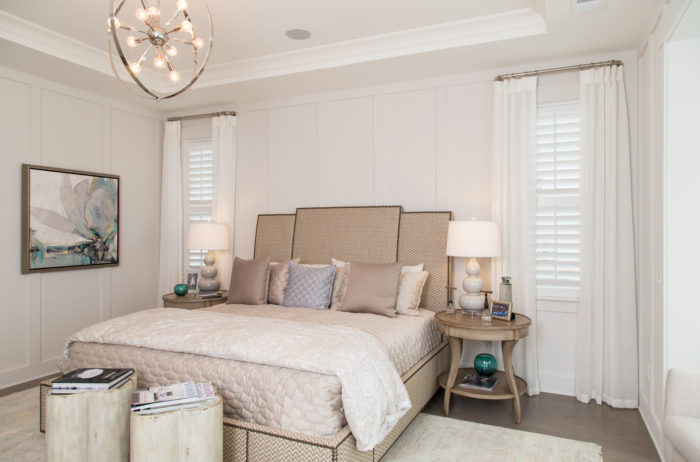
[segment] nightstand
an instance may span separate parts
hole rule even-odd
[[[188,293],[183,296],[178,296],[173,293],[171,293],[161,296],[164,303],[164,307],[187,309],[194,309],[207,307],[219,304],[226,303],[228,295],[228,291],[222,291],[222,296],[211,298],[197,298],[194,293]]]
[[[528,335],[531,320],[524,315],[516,314],[515,319],[511,322],[495,319],[488,322],[482,321],[481,316],[473,316],[459,312],[450,313],[442,312],[435,316],[438,329],[446,335],[450,346],[451,356],[450,370],[439,377],[439,385],[445,389],[444,400],[444,413],[449,416],[450,401],[452,393],[473,398],[494,400],[513,399],[515,423],[521,423],[520,395],[526,392],[527,384],[522,378],[515,376],[512,363],[512,352],[517,342]],[[466,374],[476,374],[474,368],[458,368],[464,339],[482,341],[500,341],[504,366],[504,372],[496,372],[495,376],[502,378],[496,385],[492,392],[462,387],[458,385]]]

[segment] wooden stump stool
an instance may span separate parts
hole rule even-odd
[[[191,462],[199,461],[206,462],[223,461],[223,408],[221,396],[217,396],[216,400],[206,403],[203,407],[179,409],[158,414],[144,415],[131,413],[131,462],[148,461]]]
[[[127,461],[129,454],[129,422],[131,395],[136,386],[137,379],[135,372],[126,383],[119,388],[108,390],[96,390],[64,395],[54,395],[49,392],[46,396],[46,408],[47,458],[49,462],[69,461],[73,462],[112,461]]]

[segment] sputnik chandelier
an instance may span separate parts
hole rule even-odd
[[[174,97],[187,91],[199,78],[207,65],[213,43],[213,29],[210,12],[204,0],[190,0],[194,5],[190,5],[187,0],[149,0],[124,0],[111,0],[111,7],[108,22],[108,53],[112,69],[121,83],[130,90],[120,74],[113,51],[115,51],[132,80],[150,97],[158,101]]]

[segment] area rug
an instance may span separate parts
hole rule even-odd
[[[497,461],[532,462],[546,461],[569,462],[602,462],[601,447],[592,443],[521,431],[420,413],[382,459],[382,462],[421,462],[425,461],[440,462],[472,461],[485,462]]]
[[[414,420],[383,458],[381,462],[455,462],[470,461],[487,462],[494,461],[535,462],[543,461],[602,462],[601,447],[595,444],[533,433],[525,432],[421,413]],[[46,461],[45,435],[39,432],[39,391],[37,387],[0,398],[0,461]]]

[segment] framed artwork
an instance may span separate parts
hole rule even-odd
[[[192,290],[193,291],[197,289],[198,275],[198,273],[188,273],[187,276],[187,284],[188,290]]]
[[[512,321],[512,303],[505,301],[492,300],[490,304],[490,312],[492,317],[496,319],[500,319],[508,321]]]
[[[21,267],[22,273],[28,273],[114,266],[119,265],[119,176],[22,164],[22,234]]]

